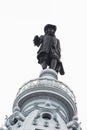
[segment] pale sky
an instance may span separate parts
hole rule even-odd
[[[0,125],[4,124],[5,115],[11,116],[12,112],[12,106],[16,96],[18,89],[26,82],[32,79],[38,78],[39,74],[42,70],[41,66],[37,63],[36,55],[38,48],[34,46],[33,41],[33,37],[38,34],[39,36],[43,34],[44,34],[43,29],[46,24],[55,24],[57,27],[56,36],[60,41],[62,58],[61,59],[63,63],[65,71],[65,75],[63,76],[59,75],[59,81],[63,82],[69,86],[73,91],[76,97],[77,103],[79,122],[82,122],[81,126],[83,130],[87,130],[87,90],[87,75],[87,58],[86,60],[87,52],[87,1],[85,0],[30,0],[14,0],[16,1],[10,0],[0,0]]]

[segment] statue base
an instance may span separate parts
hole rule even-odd
[[[46,69],[42,70],[39,76],[41,78],[45,78],[54,79],[58,79],[58,76],[56,75],[58,75],[56,71],[52,69]]]

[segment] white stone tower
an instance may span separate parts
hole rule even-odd
[[[77,113],[76,100],[74,94],[70,88],[66,85],[63,83],[58,81],[57,77],[57,73],[54,70],[50,69],[43,69],[41,73],[39,77],[39,78],[31,80],[22,86],[19,90],[16,96],[15,100],[13,104],[13,113],[7,120],[5,125],[7,130],[80,130],[81,128],[79,126],[77,115]]]

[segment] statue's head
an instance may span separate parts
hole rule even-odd
[[[44,28],[44,30],[45,34],[54,35],[55,35],[55,32],[57,28],[56,26],[51,24],[47,24]]]

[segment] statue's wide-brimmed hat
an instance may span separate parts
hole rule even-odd
[[[46,32],[46,30],[50,28],[54,29],[55,32],[57,29],[57,27],[56,26],[51,24],[47,24],[44,28],[44,32]]]

